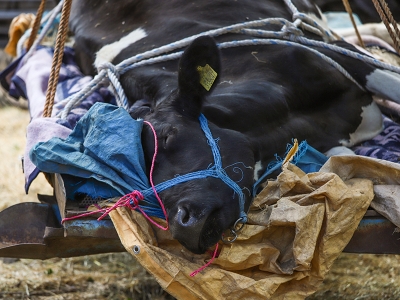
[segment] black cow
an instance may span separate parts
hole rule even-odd
[[[311,51],[300,47],[283,45],[253,45],[219,50],[216,43],[250,38],[240,33],[231,33],[214,38],[204,36],[193,41],[185,50],[180,60],[167,61],[133,69],[122,75],[120,80],[131,105],[136,108],[131,112],[133,117],[143,119],[153,124],[158,135],[159,148],[153,178],[156,184],[186,173],[207,169],[214,164],[214,157],[204,133],[198,124],[201,112],[207,118],[212,135],[217,139],[223,167],[230,178],[238,184],[245,197],[245,212],[249,208],[252,198],[252,185],[263,172],[276,153],[284,152],[286,144],[294,138],[305,140],[314,147],[323,152],[340,145],[350,146],[381,131],[381,114],[372,101],[372,92],[399,101],[400,94],[392,83],[399,82],[399,75],[382,70],[363,62],[324,48],[312,47],[342,65],[365,90],[346,77],[334,67]],[[124,0],[118,1],[78,0],[73,3],[71,15],[71,27],[76,37],[76,54],[82,68],[87,73],[94,73],[93,69],[108,61],[116,64],[129,57],[206,31],[234,24],[263,18],[278,17],[292,21],[292,14],[283,0],[215,0],[211,1],[163,0]],[[166,207],[173,236],[194,253],[202,253],[220,239],[224,231],[232,227],[240,215],[239,196],[220,178],[208,177],[179,184],[162,192],[161,197]],[[148,167],[154,152],[153,133],[145,125],[142,137]],[[209,92],[200,83],[200,69],[210,66],[218,75]],[[298,10],[318,19],[321,13],[310,0],[292,1]],[[283,25],[265,25],[264,30],[280,30]],[[315,33],[305,33],[309,38],[320,39]],[[335,43],[352,50],[350,45],[343,42]]]

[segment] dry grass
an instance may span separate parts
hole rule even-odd
[[[26,133],[26,127],[29,121],[29,116],[28,111],[13,107],[4,107],[0,109],[0,186],[0,210],[2,210],[10,205],[23,202],[37,201],[36,193],[48,194],[52,194],[51,188],[41,174],[31,187],[29,195],[25,195],[24,184],[24,176],[22,170],[21,156],[23,156],[26,141],[25,137]]]
[[[1,275],[0,280],[0,299],[98,299],[173,299],[164,292],[150,275],[127,253],[111,254],[59,259],[52,259],[44,261],[23,259],[8,264],[0,262]]]
[[[324,281],[318,292],[307,299],[313,300],[356,299],[375,300],[388,299],[400,299],[400,274],[399,270],[400,264],[400,255],[384,255],[362,254],[350,254],[342,253],[335,262],[330,272]]]

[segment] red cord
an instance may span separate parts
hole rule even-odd
[[[202,271],[207,267],[212,264],[212,263],[217,256],[218,252],[218,248],[219,244],[217,243],[213,254],[211,259],[204,265],[190,274],[191,277],[193,277],[195,276]]]

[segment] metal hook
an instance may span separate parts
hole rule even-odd
[[[238,235],[238,234],[243,228],[245,223],[240,223],[244,219],[241,217],[237,220],[236,220],[233,226],[230,230],[231,236],[226,238],[222,234],[221,240],[225,243],[232,243],[237,239]],[[240,226],[237,230],[236,227],[240,224]]]
[[[225,243],[233,243],[237,238],[238,237],[236,231],[232,229],[230,229],[230,231],[232,235],[231,237],[228,237],[225,239],[224,235],[222,235],[221,240]]]
[[[243,217],[240,217],[234,224],[232,230],[233,230],[237,233],[241,232],[241,231],[244,227],[245,223],[242,223],[240,222],[243,221]],[[235,228],[241,223],[241,226],[237,229]]]

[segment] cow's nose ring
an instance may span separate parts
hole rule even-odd
[[[243,219],[241,216],[234,224],[230,231],[231,236],[227,237],[226,238],[223,234],[222,236],[221,239],[224,243],[232,243],[237,239],[238,235],[238,234],[243,228],[244,227],[244,223],[242,223]]]

